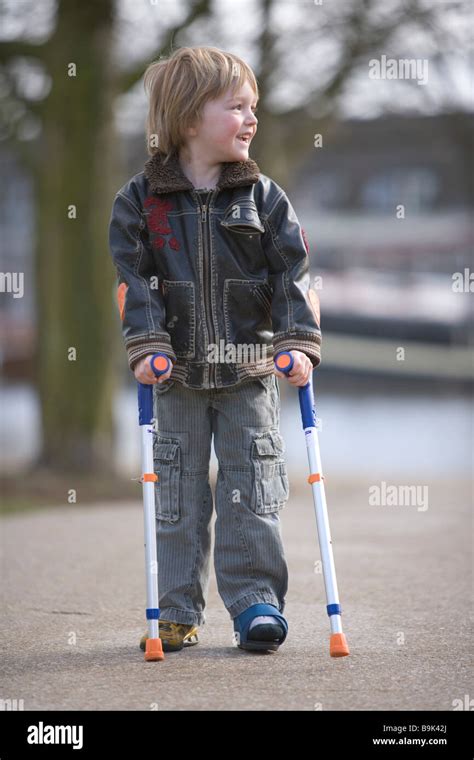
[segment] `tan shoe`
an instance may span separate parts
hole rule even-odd
[[[198,634],[198,628],[194,625],[176,623],[171,621],[163,620],[159,620],[159,634],[162,641],[162,647],[164,652],[175,651],[180,651],[183,647],[194,645],[199,643]],[[146,642],[148,638],[148,632],[147,630],[140,640],[140,649],[145,652]]]

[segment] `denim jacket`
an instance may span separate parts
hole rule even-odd
[[[117,293],[122,323],[122,331],[130,369],[146,354],[165,352],[174,364],[170,378],[190,388],[199,389],[221,388],[273,373],[273,355],[282,350],[300,350],[310,357],[314,368],[319,364],[321,339],[318,299],[309,282],[308,250],[305,236],[286,194],[273,180],[261,173],[254,160],[222,163],[219,181],[215,188],[205,192],[196,189],[183,173],[176,152],[167,164],[163,164],[163,155],[158,152],[146,161],[143,171],[135,175],[118,190],[113,203],[109,229],[110,252],[118,274]]]

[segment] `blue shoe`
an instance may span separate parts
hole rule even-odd
[[[287,636],[288,628],[288,624],[286,620],[275,606],[268,604],[255,604],[245,610],[233,620],[234,628],[239,648],[247,650],[262,651],[276,651],[280,645],[284,642]],[[279,621],[274,624],[257,624],[249,631],[250,624],[255,618],[260,616],[273,616]]]

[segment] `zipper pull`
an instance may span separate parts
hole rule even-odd
[[[202,222],[205,222],[206,220],[207,205],[204,204],[202,208],[202,212],[201,217]]]

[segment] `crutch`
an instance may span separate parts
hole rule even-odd
[[[148,637],[146,642],[145,661],[158,661],[164,659],[161,640],[159,636],[159,620],[158,569],[156,536],[155,487],[158,477],[154,472],[153,441],[154,430],[152,422],[153,418],[153,385],[138,383],[138,398],[139,422],[141,433],[141,460],[144,516],[145,560],[146,584],[146,615],[148,626]],[[155,353],[150,360],[150,366],[157,377],[167,372],[171,363],[166,355],[161,353]]]
[[[307,384],[298,388],[302,424],[305,434],[310,474],[307,481],[311,484],[315,512],[327,603],[327,612],[330,619],[331,634],[330,639],[330,657],[341,657],[349,655],[349,650],[345,636],[342,630],[341,611],[339,600],[329,524],[317,428],[316,423],[317,419],[311,379]],[[278,353],[274,359],[276,368],[287,376],[292,369],[294,362],[291,353],[286,350]]]

